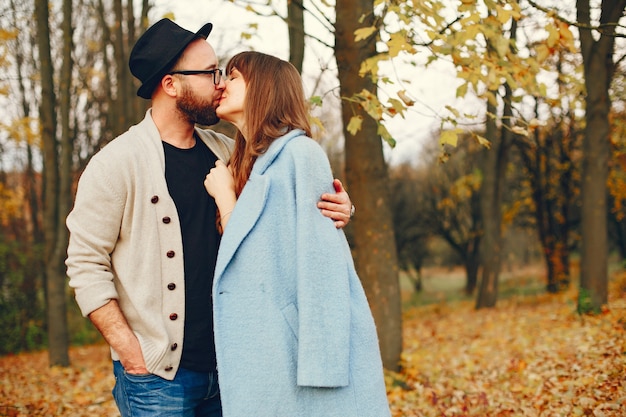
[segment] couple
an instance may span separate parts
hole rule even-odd
[[[349,198],[336,181],[337,194],[333,194],[332,177],[326,156],[310,135],[300,77],[292,66],[276,58],[252,52],[237,55],[228,63],[224,80],[212,47],[205,41],[213,26],[209,23],[194,34],[165,19],[156,23],[139,39],[130,56],[130,69],[143,82],[137,95],[153,100],[145,119],[94,155],[79,182],[74,209],[69,216],[68,275],[82,313],[90,318],[111,346],[116,382],[113,394],[123,416],[224,416],[228,417],[389,416],[374,324],[342,232],[336,229],[349,221]],[[235,143],[222,135],[194,126],[216,124],[219,115],[239,128]],[[337,223],[324,218],[316,207]]]

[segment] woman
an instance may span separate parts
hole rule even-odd
[[[207,176],[204,185],[217,202],[223,232],[213,286],[215,343],[224,417],[299,417],[303,416],[386,417],[389,412],[375,327],[365,295],[356,272],[344,234],[316,210],[314,203],[333,181],[327,156],[311,137],[306,102],[299,73],[291,64],[274,57],[256,52],[244,52],[233,57],[226,67],[228,78],[217,112],[219,117],[235,125],[238,130],[234,152],[229,167],[219,163]]]

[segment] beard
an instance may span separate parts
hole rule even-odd
[[[194,94],[192,90],[186,84],[179,99],[178,97],[176,104],[180,111],[189,121],[199,125],[210,126],[219,122],[219,118],[216,113],[216,107],[207,99],[200,98]]]

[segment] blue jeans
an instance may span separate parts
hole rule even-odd
[[[217,373],[208,373],[196,372],[180,368],[172,382],[152,374],[142,375],[127,374],[119,361],[113,361],[113,369],[116,382],[113,391],[114,398],[122,417],[222,417],[220,397],[217,377]]]

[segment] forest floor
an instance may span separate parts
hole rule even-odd
[[[515,291],[500,300],[495,309],[475,310],[472,300],[447,295],[459,292],[459,282],[449,270],[424,277],[424,293],[429,294],[429,302],[416,300],[405,281],[404,346],[402,371],[398,373],[386,372],[388,396],[393,417],[556,416],[580,416],[609,417],[626,416],[626,272],[612,274],[609,303],[599,316],[580,316],[576,312],[576,288],[559,295]],[[64,416],[68,417],[119,416],[110,392],[114,384],[108,350],[103,344],[70,348],[71,366],[67,368],[49,367],[46,351],[0,357],[0,416]],[[511,288],[519,289],[522,274],[504,280]],[[523,283],[527,289],[533,282]]]

